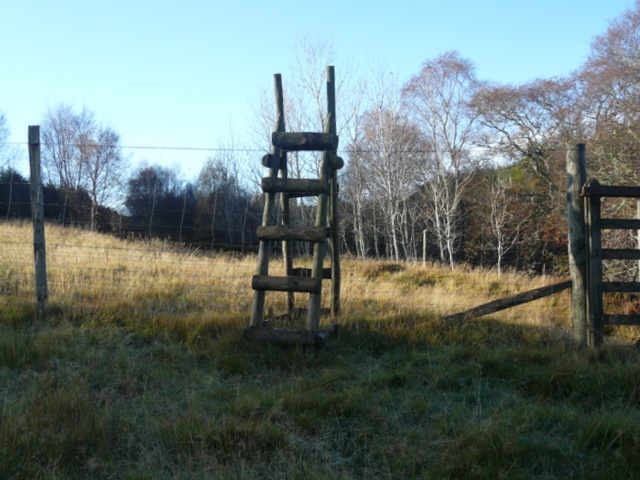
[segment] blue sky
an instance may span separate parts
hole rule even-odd
[[[64,103],[93,110],[97,118],[120,132],[123,146],[217,147],[232,136],[240,143],[247,135],[260,90],[271,90],[273,73],[282,73],[286,86],[287,72],[293,67],[295,46],[302,35],[334,45],[336,76],[340,75],[341,62],[351,61],[364,74],[375,64],[384,64],[402,83],[418,71],[423,62],[453,49],[476,64],[478,78],[504,83],[523,83],[534,79],[566,75],[585,61],[593,37],[605,32],[610,22],[635,4],[633,0],[539,0],[531,3],[512,0],[367,0],[326,0],[322,2],[218,0],[81,0],[2,0],[0,11],[0,110],[6,114],[13,142],[26,142],[28,125],[39,124],[48,108]],[[200,151],[128,150],[134,163],[144,161],[178,166],[188,179],[196,175],[208,153]]]

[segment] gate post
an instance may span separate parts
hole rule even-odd
[[[593,348],[601,347],[604,337],[603,330],[604,324],[602,266],[601,229],[599,224],[601,215],[601,197],[597,193],[584,197],[586,232],[587,251],[587,302],[588,306],[587,319],[587,346]],[[590,187],[599,187],[600,185],[594,178],[586,184]]]
[[[571,304],[572,308],[572,322],[574,338],[579,345],[584,346],[587,342],[588,320],[587,279],[587,268],[584,207],[580,196],[581,190],[587,179],[586,164],[586,153],[585,144],[568,144],[566,157],[567,171],[567,205],[568,227],[568,249],[569,267],[572,284]]]

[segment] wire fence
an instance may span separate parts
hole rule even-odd
[[[210,226],[178,222],[161,224],[147,220],[133,224],[125,215],[90,223],[81,215],[62,217],[59,226],[51,222],[47,227],[47,256],[49,276],[49,302],[51,306],[82,314],[125,321],[127,317],[199,317],[233,315],[241,317],[249,313],[253,294],[250,285],[256,262],[251,253],[256,241],[247,232],[254,231],[262,212],[246,209],[244,225],[229,220],[223,229],[227,238],[244,238],[232,253],[221,252],[220,235],[215,231],[221,223],[210,219]],[[394,262],[395,267],[385,271],[385,261],[375,262],[369,259],[349,259],[343,281],[342,308],[346,314],[366,314],[374,318],[407,313],[444,315],[467,309],[499,297],[539,287],[556,281],[540,275],[512,274],[506,283],[493,272],[479,274],[462,265],[449,274],[432,274],[427,270],[440,271],[442,267],[410,261]],[[33,247],[28,235],[24,231],[9,235],[0,241],[4,252],[1,257],[0,291],[4,297],[30,304],[33,297]],[[264,150],[211,148],[126,146],[121,148],[134,150],[209,153],[221,152],[264,153]],[[155,217],[184,218],[198,214],[185,202],[176,208],[155,207]],[[267,311],[282,312],[286,303],[285,295],[268,294]],[[29,210],[31,205],[29,199],[14,197],[10,201],[14,209]],[[8,231],[20,227],[8,209],[4,225]],[[45,202],[45,210],[63,210],[69,206],[58,202]],[[199,240],[198,235],[208,228],[211,235]],[[274,259],[272,271],[277,272],[281,265]],[[94,230],[116,234],[119,238],[90,231]],[[302,306],[306,300],[299,293],[297,302]],[[15,191],[16,184],[3,182],[0,187],[9,185]],[[526,264],[519,260],[519,269],[527,270]],[[155,235],[170,238],[166,240],[153,239]],[[189,236],[189,243],[179,241]],[[22,223],[22,230],[30,230]],[[542,311],[541,317],[550,316]]]
[[[88,322],[106,322],[125,325],[131,322],[201,322],[233,319],[247,325],[253,297],[250,281],[256,266],[256,255],[218,252],[203,252],[163,240],[123,239],[78,228],[49,224],[46,228],[49,310]],[[342,263],[342,313],[348,318],[361,317],[374,321],[389,320],[407,315],[429,318],[463,311],[488,301],[553,283],[558,280],[551,277],[510,273],[499,276],[495,271],[475,269],[462,265],[453,270],[432,263],[363,260],[345,257]],[[34,265],[30,223],[3,221],[0,238],[0,297],[5,306],[18,305],[24,308],[35,308]],[[523,312],[524,307],[500,314],[503,318],[537,324],[552,322],[562,325],[567,319],[568,294],[561,294],[556,298],[537,302],[536,306]],[[266,313],[275,316],[286,313],[286,294],[274,292],[267,295]],[[271,264],[271,275],[282,275],[284,267],[276,257]],[[305,307],[308,301],[306,294],[296,294],[296,307]],[[310,257],[296,259],[303,267],[310,263]],[[323,299],[325,309],[330,307],[328,292]]]

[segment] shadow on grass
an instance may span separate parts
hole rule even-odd
[[[241,336],[246,319],[238,317],[120,318],[71,316],[60,310],[35,323],[27,322],[30,313],[7,315],[0,324],[0,385],[3,398],[0,432],[0,478],[390,478],[631,478],[640,468],[640,366],[637,352],[629,348],[607,347],[597,351],[578,350],[563,332],[539,327],[508,325],[489,319],[449,324],[436,317],[396,316],[375,320],[353,317],[343,319],[339,337],[309,359],[300,349],[250,342]]]

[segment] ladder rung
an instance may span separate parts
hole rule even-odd
[[[298,132],[272,132],[272,143],[275,147],[279,147],[286,151],[304,151],[337,150],[338,137],[332,134],[328,133]]]
[[[254,275],[252,279],[252,288],[255,290],[267,290],[274,291],[295,292],[320,293],[322,286],[322,279],[298,277],[279,277],[263,275]]]
[[[293,268],[290,275],[297,277],[301,277],[308,278],[312,277],[312,269],[308,268]],[[324,268],[322,272],[322,279],[332,279],[332,272],[331,268]]]
[[[325,242],[327,235],[327,231],[326,227],[294,226],[261,226],[257,228],[257,236],[260,241],[294,241],[317,242]]]
[[[315,196],[321,194],[329,194],[329,184],[323,180],[307,179],[288,179],[269,177],[262,178],[262,188],[264,192],[271,193],[280,192],[289,194],[290,197],[303,196]]]

